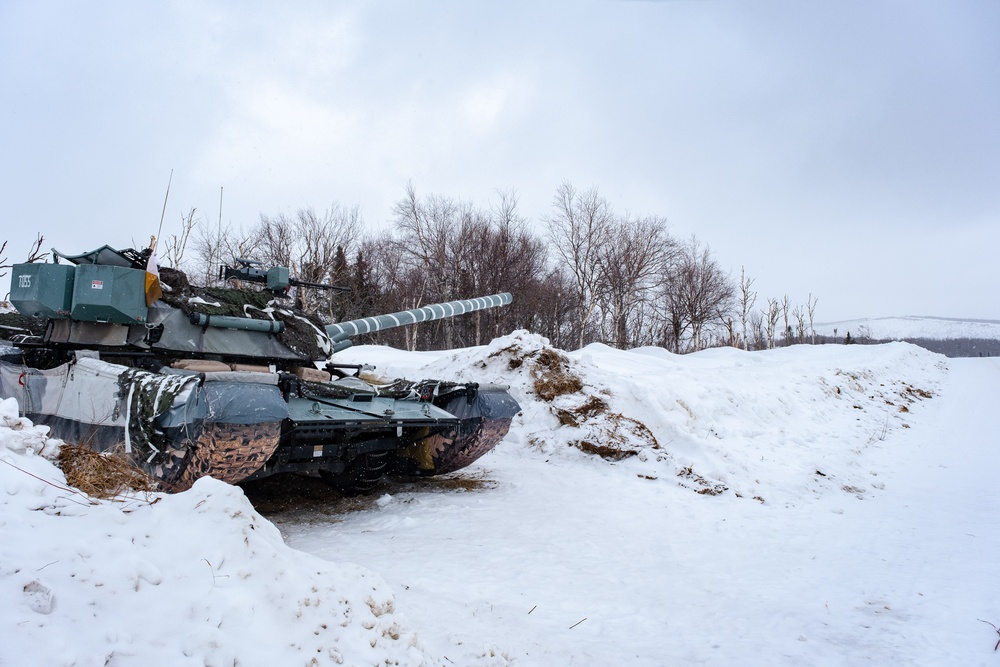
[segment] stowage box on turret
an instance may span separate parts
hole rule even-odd
[[[17,264],[13,266],[13,276],[11,288],[11,302],[20,313],[29,317],[54,318],[68,318],[72,307],[75,267],[67,265],[34,263],[36,264]]]
[[[74,320],[94,322],[108,322],[122,324],[140,324],[146,322],[145,283],[145,272],[137,269],[91,264],[81,264],[76,267],[75,271],[71,315]]]

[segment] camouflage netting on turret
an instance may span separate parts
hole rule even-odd
[[[190,315],[194,313],[279,321],[284,324],[284,331],[274,335],[281,343],[307,359],[326,359],[331,351],[330,343],[323,324],[317,317],[294,308],[289,299],[279,298],[265,290],[212,287],[198,287],[191,285],[185,273],[176,269],[160,268],[160,281],[169,287],[169,291],[165,289],[161,301]]]

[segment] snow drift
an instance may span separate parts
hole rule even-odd
[[[797,346],[753,353],[722,347],[680,357],[657,347],[620,351],[597,343],[570,354],[551,348],[543,337],[517,331],[486,346],[439,354],[401,355],[386,351],[387,373],[411,372],[507,385],[524,409],[507,440],[551,454],[570,455],[567,448],[626,464],[638,474],[675,478],[679,485],[710,496],[725,492],[760,501],[792,499],[805,491],[836,487],[862,494],[878,484],[859,458],[864,449],[899,428],[908,428],[913,404],[936,393],[947,367],[942,357],[903,342],[879,346]],[[379,351],[362,348],[353,353],[356,360],[379,357]]]

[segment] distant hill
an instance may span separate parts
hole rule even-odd
[[[816,333],[827,341],[842,341],[848,333],[858,343],[899,340],[914,343],[932,351],[954,357],[989,356],[1000,356],[1000,320],[943,318],[926,316],[901,316],[897,317],[868,318],[816,324]]]
[[[1000,320],[966,319],[944,318],[924,316],[902,316],[898,317],[868,318],[816,324],[816,334],[827,336],[834,336],[834,328],[838,337],[842,337],[851,332],[852,337],[859,337],[865,329],[871,338],[883,340],[899,340],[911,338],[922,338],[942,340],[965,338],[990,339],[1000,340]]]

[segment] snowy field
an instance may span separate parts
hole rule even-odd
[[[389,486],[367,501],[311,494],[296,507],[255,511],[240,490],[208,479],[179,495],[97,503],[72,492],[39,450],[58,446],[18,417],[13,400],[0,404],[0,523],[1,665],[521,665],[987,665],[1000,661],[995,648],[1000,602],[992,570],[1000,547],[1000,502],[993,486],[1000,466],[1000,359],[946,359],[910,345],[795,347],[751,354],[724,348],[681,357],[651,348],[623,352],[597,345],[564,356],[534,336],[516,333],[486,347],[442,353],[407,353],[379,347],[356,347],[337,356],[343,363],[372,362],[387,376],[458,378],[508,383],[523,409],[505,442],[476,464],[445,479]]]

